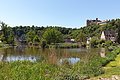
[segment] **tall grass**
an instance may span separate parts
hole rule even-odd
[[[84,79],[92,77],[97,76],[104,73],[104,70],[102,70],[102,66],[106,65],[108,63],[112,60],[114,60],[115,56],[119,53],[120,53],[120,49],[117,48],[115,49],[111,52],[107,53],[106,57],[105,58],[101,58],[99,55],[95,56],[92,56],[90,60],[86,62],[87,61],[81,61],[73,65],[59,65],[49,64],[42,62],[37,62],[23,61],[7,62],[0,62],[0,80],[77,80]]]
[[[76,43],[56,43],[58,44],[48,45],[49,48],[79,48],[80,46]]]

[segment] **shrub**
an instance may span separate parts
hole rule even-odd
[[[109,40],[107,41],[105,41],[105,45],[108,46],[108,47],[113,45],[113,42]]]
[[[41,42],[41,47],[44,48],[47,46],[46,42],[47,41],[43,40]]]
[[[90,42],[91,46],[91,47],[96,48],[99,43],[99,40],[98,39],[93,37]]]

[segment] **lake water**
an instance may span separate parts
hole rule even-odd
[[[101,49],[83,49],[79,48],[75,49],[43,49],[45,50],[41,49],[34,48],[20,47],[16,47],[18,48],[13,48],[1,49],[0,52],[0,61],[8,61],[8,62],[20,60],[28,60],[34,62],[36,61],[41,62],[43,61],[47,63],[54,64],[62,64],[66,63],[73,64],[78,62],[79,61],[87,61],[92,57],[90,56],[100,55],[100,53]]]

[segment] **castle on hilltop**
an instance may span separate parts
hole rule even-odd
[[[94,24],[103,25],[101,24],[106,24],[108,20],[106,20],[102,21],[97,18],[94,20],[88,20],[86,21],[86,25],[89,26]]]

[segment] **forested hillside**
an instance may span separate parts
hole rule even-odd
[[[19,39],[29,42],[27,43],[32,42],[41,42],[42,40],[47,41],[48,44],[53,43],[59,43],[64,42],[64,39],[71,38],[71,39],[75,39],[77,43],[78,42],[85,42],[88,37],[95,37],[99,38],[101,34],[101,31],[108,30],[116,30],[114,31],[119,32],[120,24],[120,19],[111,19],[113,20],[109,20],[106,24],[101,25],[95,24],[89,26],[85,26],[77,29],[75,28],[68,28],[57,26],[46,26],[48,27],[40,26],[42,27],[36,26],[15,26],[15,27],[7,25],[6,23],[2,22],[1,23],[1,34],[0,39],[5,43],[11,44],[16,42],[14,41],[18,39]],[[47,39],[51,40],[51,41],[50,43]],[[119,36],[119,33],[118,34]]]

